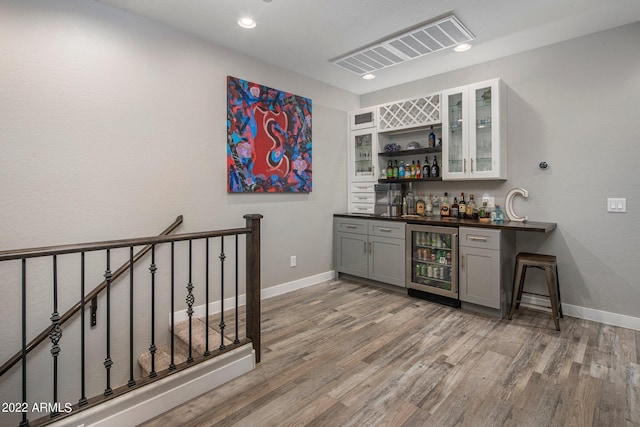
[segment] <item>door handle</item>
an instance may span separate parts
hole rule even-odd
[[[473,158],[471,158],[471,168],[470,172],[473,173],[474,171],[473,162]]]
[[[372,253],[372,243],[370,242],[368,243],[369,247],[369,253]]]
[[[486,242],[489,240],[485,237],[480,237],[472,236],[468,236],[468,239],[473,241],[477,241]]]
[[[367,242],[363,242],[363,250],[366,255],[367,252]]]
[[[461,257],[461,268],[464,269],[464,260],[465,256],[463,254]]]
[[[465,157],[464,162],[464,173],[466,173],[467,169],[467,160]]]
[[[380,228],[378,229],[382,232],[390,232],[393,231],[389,228]]]

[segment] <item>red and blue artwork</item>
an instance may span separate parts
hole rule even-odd
[[[311,99],[274,89],[234,77],[227,76],[227,175],[228,179],[227,193],[263,193],[312,192],[312,103]]]

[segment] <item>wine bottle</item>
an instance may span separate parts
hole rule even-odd
[[[454,197],[453,202],[451,206],[450,212],[450,216],[453,218],[458,218],[459,214],[459,206],[458,202],[457,197]]]
[[[392,162],[393,161],[389,160],[386,172],[386,177],[389,179],[393,178],[393,167]]]
[[[428,156],[425,156],[425,160],[422,171],[422,176],[423,178],[427,178],[431,176],[430,172],[430,168],[428,158]]]
[[[466,212],[466,203],[464,199],[464,193],[461,193],[461,198],[459,202],[459,211],[458,218],[463,219],[465,218]]]
[[[450,217],[450,207],[449,203],[448,192],[445,192],[440,205],[440,216],[443,217]]]
[[[393,169],[392,178],[398,178],[398,164],[397,160],[395,160]]]
[[[437,160],[437,156],[434,155],[433,163],[431,167],[431,177],[438,177],[440,172],[440,168],[439,168]]]
[[[422,173],[421,170],[420,162],[418,159],[417,162],[415,173],[415,177],[416,179],[420,179],[422,175],[420,174]]]
[[[431,147],[435,147],[436,140],[436,136],[433,129],[433,126],[431,126],[429,135],[428,136],[428,146]]]

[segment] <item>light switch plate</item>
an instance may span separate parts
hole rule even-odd
[[[609,212],[624,213],[626,212],[626,198],[608,198],[607,201],[607,211]]]

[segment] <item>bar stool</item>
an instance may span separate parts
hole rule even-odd
[[[541,269],[545,271],[551,307],[552,317],[556,326],[556,330],[560,331],[559,319],[563,317],[561,304],[559,282],[557,270],[557,261],[556,256],[531,253],[523,253],[518,254],[516,258],[516,265],[514,278],[512,302],[508,318],[511,319],[515,311],[519,306],[522,298],[523,288],[527,268],[532,267]]]

